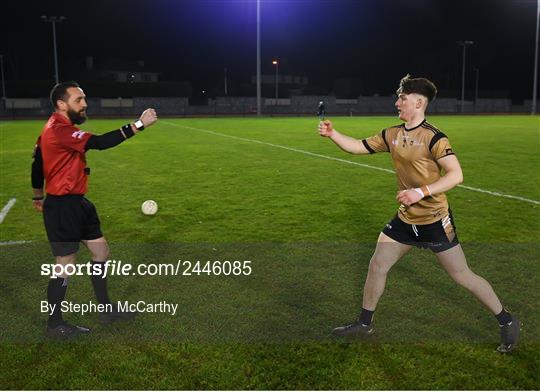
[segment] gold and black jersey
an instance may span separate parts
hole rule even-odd
[[[446,135],[425,120],[415,128],[407,129],[404,124],[384,129],[378,134],[361,141],[370,153],[383,152],[390,152],[397,177],[398,186],[400,190],[405,190],[431,184],[438,180],[441,176],[441,168],[438,163],[439,159],[453,154],[451,146]],[[400,205],[398,212],[400,219],[409,224],[429,224],[441,219],[448,215],[448,203],[445,193],[440,193],[429,196],[410,206]]]

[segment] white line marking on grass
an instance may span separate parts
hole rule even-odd
[[[27,241],[23,240],[21,241],[6,241],[0,242],[0,246],[18,245],[19,244],[31,243],[33,241]]]
[[[335,161],[381,171],[393,174],[395,174],[395,171],[370,165],[333,157],[315,153],[299,149],[252,139],[230,135],[214,131],[177,124],[166,121],[162,121],[160,122],[174,126],[211,134],[218,136],[269,146],[282,149],[300,153],[311,156]],[[463,185],[458,185],[458,187],[472,191],[489,194],[494,196],[517,200],[533,204],[540,205],[540,201],[529,199],[523,197],[506,194]]]
[[[3,222],[6,216],[15,203],[16,202],[16,198],[11,198],[1,211],[0,214],[0,224]]]
[[[255,143],[283,149],[300,153],[312,156],[340,162],[359,166],[382,171],[394,174],[393,170],[378,167],[370,165],[347,160],[324,155],[290,147],[275,144],[261,141],[254,139],[245,138],[221,133],[209,130],[180,125],[168,122],[166,123],[171,125],[193,130],[233,139]]]
[[[534,204],[540,205],[540,201],[525,198],[518,196],[511,195],[499,193],[499,192],[490,191],[478,188],[471,187],[463,185],[458,185],[458,187],[466,189],[473,191],[489,194],[495,196],[513,199],[522,201]]]

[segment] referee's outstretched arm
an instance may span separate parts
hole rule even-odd
[[[94,149],[101,150],[111,148],[121,143],[131,137],[136,133],[153,124],[157,121],[157,115],[154,109],[147,109],[142,114],[139,120],[135,123],[127,124],[116,130],[100,135],[92,135],[88,140],[85,147],[86,150]]]

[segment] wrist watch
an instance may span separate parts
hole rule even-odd
[[[137,129],[137,130],[141,131],[144,130],[144,125],[143,123],[140,119],[136,121],[135,122],[134,124]]]

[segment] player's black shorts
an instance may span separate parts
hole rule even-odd
[[[51,247],[54,256],[65,256],[77,252],[79,248],[79,244],[81,240],[91,240],[99,238],[103,236],[100,228],[100,221],[95,206],[87,199],[82,195],[65,195],[61,196],[47,195],[44,202],[43,209],[43,214],[46,231]]]
[[[428,248],[437,253],[447,250],[459,244],[451,212],[448,215],[439,221],[429,224],[423,225],[414,225],[405,223],[396,215],[385,227],[382,232],[397,242],[422,248]]]

